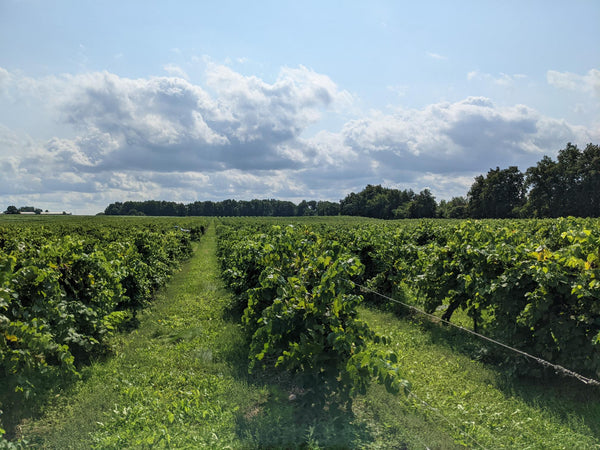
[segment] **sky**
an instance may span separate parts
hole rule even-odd
[[[0,0],[0,210],[12,205],[88,214],[102,212],[111,202],[131,200],[163,200],[181,202],[228,199],[339,200],[372,184],[418,192],[428,188],[438,201],[466,195],[475,177],[497,167],[517,166],[524,172],[546,155],[554,158],[569,141],[583,149],[589,143],[600,144],[600,0],[356,1],[221,1],[216,2],[131,0]]]

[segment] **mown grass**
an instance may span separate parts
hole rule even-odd
[[[405,376],[411,381],[414,395],[388,409],[381,408],[386,396],[380,388],[375,387],[365,400],[365,408],[385,417],[384,422],[391,424],[396,416],[416,414],[430,422],[442,424],[458,444],[472,448],[494,448],[581,449],[600,448],[600,390],[565,377],[551,377],[544,379],[522,379],[473,358],[473,349],[483,345],[474,338],[418,318],[400,320],[393,314],[363,307],[361,314],[375,329],[390,336],[393,342],[392,347],[400,354]],[[420,438],[425,446],[435,448],[426,430],[420,431]]]
[[[256,395],[244,379],[234,376],[237,370],[231,367],[239,362],[228,360],[242,343],[237,326],[224,318],[222,312],[228,296],[219,279],[214,252],[214,235],[208,235],[181,272],[175,275],[167,288],[159,293],[151,309],[141,316],[139,329],[116,339],[113,358],[94,364],[85,371],[85,380],[47,409],[43,419],[23,424],[22,432],[29,445],[48,448],[138,448],[150,446],[180,448],[225,447],[238,441],[234,431],[238,411],[248,408]]]
[[[392,337],[393,346],[401,357],[405,377],[412,383],[415,397],[392,396],[379,386],[372,386],[367,395],[356,400],[352,411],[315,411],[294,399],[295,389],[291,377],[266,373],[250,376],[247,372],[247,348],[237,321],[227,310],[231,295],[223,287],[215,254],[215,227],[211,227],[192,258],[157,297],[151,309],[142,315],[138,329],[115,340],[113,357],[86,368],[83,381],[58,396],[46,409],[42,418],[22,423],[21,432],[26,447],[41,448],[376,448],[384,449],[425,448],[600,448],[600,404],[598,392],[564,380],[540,383],[515,380],[463,353],[464,339],[425,323],[368,308],[361,309],[360,314],[381,333]]]

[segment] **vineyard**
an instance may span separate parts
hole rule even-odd
[[[157,288],[165,285],[179,261],[191,256],[191,239],[198,239],[204,228],[197,221],[185,232],[171,220],[126,221],[104,220],[59,221],[43,220],[4,221],[0,227],[0,369],[3,381],[1,405],[3,409],[14,412],[27,406],[27,400],[45,393],[58,380],[67,380],[79,377],[78,367],[107,353],[111,334],[135,323],[136,313],[148,304]]]
[[[358,295],[359,289],[350,289],[351,280],[378,293],[403,299],[411,296],[408,285],[420,300],[416,303],[430,313],[439,312],[442,319],[450,321],[457,309],[470,318],[472,328],[512,346],[596,378],[600,378],[600,225],[597,220],[572,219],[511,221],[406,222],[402,224],[300,225],[286,227],[242,221],[221,228],[224,277],[243,303],[246,323],[258,323],[260,318],[274,327],[271,308],[311,311],[312,306],[297,301],[322,290],[341,295],[348,290]],[[337,315],[337,302],[345,306],[357,300],[335,299],[326,301],[334,309],[318,311],[318,316],[328,317]],[[519,373],[538,374],[541,368],[517,359]],[[370,295],[371,302],[381,303],[383,297]],[[296,278],[311,270],[312,279]],[[330,271],[336,272],[336,282],[330,281]],[[275,317],[287,320],[277,311]],[[330,287],[319,283],[336,283]],[[510,355],[511,365],[516,359]],[[287,321],[282,327],[289,329]]]
[[[366,407],[378,384],[396,401],[422,402],[414,385],[419,383],[398,338],[398,322],[415,323],[419,330],[456,339],[460,332],[450,333],[439,322],[452,323],[505,344],[501,348],[487,341],[460,339],[460,351],[470,360],[502,372],[506,377],[532,379],[536,383],[581,385],[592,399],[597,397],[600,374],[600,221],[589,219],[453,221],[404,221],[390,222],[341,218],[284,219],[232,218],[213,220],[220,276],[231,295],[226,305],[227,316],[238,325],[245,368],[250,377],[287,388],[292,403],[311,417],[345,417]],[[58,380],[76,380],[83,366],[102,357],[111,357],[113,337],[140,325],[138,317],[181,263],[192,255],[192,241],[201,239],[210,222],[201,218],[104,218],[3,220],[0,224],[0,341],[2,385],[1,410],[23,410],[12,415],[17,418],[32,404],[54,391]],[[462,424],[451,433],[454,444],[482,448]],[[323,431],[310,421],[321,443],[340,443]],[[588,443],[600,438],[597,423],[589,430]],[[479,439],[493,439],[491,429],[478,433]],[[250,427],[248,411],[237,420]],[[600,417],[596,402],[589,417]],[[15,425],[9,419],[1,422],[8,430]],[[295,424],[307,425],[296,416]]]

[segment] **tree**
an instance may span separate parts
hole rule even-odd
[[[436,203],[435,198],[427,188],[415,196],[413,200],[409,203],[408,210],[408,216],[411,218],[434,218],[436,215],[437,204]]]
[[[535,166],[527,169],[525,186],[529,189],[528,199],[525,208],[527,216],[540,217],[558,217],[562,212],[562,207],[560,206],[562,193],[564,189],[563,182],[560,175],[560,169],[557,163],[547,156],[544,156]]]
[[[442,218],[455,219],[461,219],[467,217],[467,201],[465,197],[460,196],[454,197],[449,201],[441,200],[438,209],[438,217]]]
[[[376,194],[370,198],[365,202],[363,213],[360,215],[364,215],[370,217],[385,219],[391,218],[392,214],[391,208],[391,204],[389,200],[389,196],[384,192],[381,192]]]
[[[122,213],[123,206],[122,202],[116,202],[107,206],[107,207],[104,211],[106,215],[121,215]]]
[[[317,216],[336,216],[340,214],[340,204],[336,202],[324,201],[318,201],[316,206],[317,210]]]
[[[468,200],[467,210],[470,217],[479,218],[506,218],[517,217],[525,200],[525,193],[524,176],[515,165],[501,171],[498,166],[496,169],[490,169],[485,179],[483,175],[477,176],[467,196]]]
[[[296,211],[296,206],[293,202],[289,201],[276,201],[273,213],[274,216],[287,217],[294,216]]]
[[[17,207],[13,205],[9,205],[4,213],[5,214],[19,214],[19,211]]]
[[[361,208],[360,201],[360,195],[353,192],[349,194],[344,198],[340,202],[340,214],[350,216],[356,216],[360,215]]]
[[[358,193],[351,193],[340,201],[341,213],[343,215],[362,216],[386,219],[398,218],[397,211],[403,211],[408,207],[406,206],[413,198],[415,194],[411,191],[402,191],[395,189],[385,188],[380,185],[367,185],[364,190]]]
[[[525,208],[528,214],[535,217],[586,216],[600,217],[600,146],[589,143],[583,152],[578,149],[576,145],[569,143],[564,149],[560,150],[556,161],[545,155],[536,166],[527,169],[525,186],[529,189],[528,201]]]
[[[313,216],[317,214],[317,202],[315,201],[308,201],[304,200],[298,204],[297,209],[297,216]]]
[[[583,207],[580,212],[582,216],[600,217],[600,146],[589,143],[586,147],[581,156],[580,169],[582,176],[581,189],[579,199],[584,202]]]

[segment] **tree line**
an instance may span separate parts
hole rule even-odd
[[[110,215],[192,216],[324,216],[341,215],[370,217],[384,219],[424,218],[535,218],[572,216],[583,217],[600,217],[600,146],[589,143],[583,151],[569,142],[566,147],[559,151],[556,161],[546,155],[534,166],[529,168],[523,173],[515,165],[504,169],[490,169],[487,174],[477,176],[466,196],[460,196],[438,202],[428,189],[418,192],[388,188],[377,185],[368,185],[359,193],[351,193],[339,202],[304,200],[298,204],[277,199],[251,200],[198,201],[188,204],[163,201],[131,201],[111,203],[103,213]]]
[[[589,143],[583,151],[569,142],[566,147],[559,151],[556,161],[546,155],[534,166],[527,169],[525,173],[520,172],[515,165],[505,169],[491,169],[485,177],[481,175],[476,178],[467,195],[465,216],[476,218],[563,217],[567,216],[584,217],[600,217],[600,146]]]
[[[287,216],[307,216],[316,215],[323,216],[340,215],[340,204],[328,201],[303,201],[298,204],[288,201],[272,199],[256,199],[248,201],[227,199],[223,201],[198,201],[187,204],[164,201],[136,201],[116,202],[111,204],[105,209],[104,214],[109,215],[139,215],[162,216]]]

